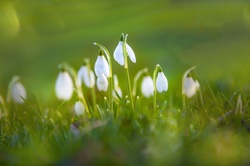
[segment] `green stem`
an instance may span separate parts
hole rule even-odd
[[[185,94],[182,94],[182,103],[183,109],[185,112],[186,108],[186,98]]]
[[[94,45],[96,45],[100,47],[100,48],[105,54],[108,61],[109,67],[109,75],[108,79],[109,83],[109,108],[112,112],[113,110],[113,97],[112,95],[114,84],[112,70],[112,60],[109,52],[106,47],[105,47],[102,45],[98,43],[94,43]]]
[[[0,103],[1,103],[4,114],[5,118],[6,117],[8,116],[8,112],[6,106],[2,97],[1,95],[0,98]]]
[[[140,70],[136,75],[134,78],[133,85],[132,94],[134,98],[136,95],[137,87],[137,83],[139,79],[143,74],[148,72],[148,70],[149,69],[145,68],[141,70]]]
[[[127,35],[128,37],[127,33],[124,37],[124,34],[122,34],[123,40],[123,50],[124,62],[125,78],[126,76],[127,89],[129,98],[130,100],[131,108],[134,112],[134,104],[133,100],[132,91],[130,79],[128,65],[128,60],[127,58],[128,54],[126,49],[126,45]]]
[[[157,97],[156,82],[156,78],[159,71],[163,71],[162,70],[159,64],[157,64],[154,70],[153,77],[154,89],[153,104],[153,110],[156,111],[157,105]]]
[[[92,87],[91,88],[91,92],[93,108],[95,113],[98,111],[97,108],[97,103],[95,90],[94,86]],[[87,66],[88,72],[88,76],[90,79],[90,81],[92,81],[94,80],[91,80],[90,71],[91,70],[90,61],[89,59],[85,59],[84,62]]]

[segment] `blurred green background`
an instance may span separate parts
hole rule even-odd
[[[137,64],[129,63],[131,74],[144,67],[148,67],[151,71],[158,62],[164,69],[165,73],[169,80],[170,90],[180,91],[180,80],[184,71],[191,66],[197,65],[196,75],[199,80],[220,81],[235,85],[241,88],[249,89],[250,51],[250,1],[244,0],[143,0],[132,1],[112,0],[106,1],[94,0],[0,0],[0,94],[6,96],[7,86],[13,75],[19,75],[29,94],[33,94],[45,102],[55,98],[54,89],[55,81],[58,73],[57,64],[66,61],[78,69],[84,57],[90,57],[93,66],[98,52],[98,47],[94,46],[93,42],[101,43],[113,53],[122,32],[129,34],[128,43],[135,51],[137,58]],[[123,72],[122,68],[114,61],[115,73]]]

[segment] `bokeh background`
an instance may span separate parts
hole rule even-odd
[[[112,0],[107,1],[96,0],[0,0],[0,94],[5,96],[9,82],[14,75],[19,75],[29,94],[34,95],[44,102],[55,99],[54,86],[58,71],[57,64],[66,61],[77,69],[80,67],[83,58],[90,58],[93,66],[98,52],[98,47],[94,46],[93,42],[101,43],[113,53],[122,32],[129,34],[128,43],[135,51],[137,58],[137,64],[129,64],[131,73],[148,66],[151,72],[158,62],[163,68],[169,80],[170,91],[180,91],[182,73],[191,66],[198,65],[195,74],[198,79],[213,82],[220,88],[227,86],[242,89],[249,89],[250,51],[250,1],[244,0],[143,0],[132,1]],[[124,75],[122,68],[114,61],[115,73]]]

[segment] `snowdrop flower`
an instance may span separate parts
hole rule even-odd
[[[94,72],[85,65],[84,65],[79,69],[78,73],[78,77],[79,85],[81,85],[82,81],[83,81],[86,86],[86,87],[91,88],[93,88],[95,84],[95,79]]]
[[[114,51],[114,58],[122,67],[124,64],[124,60],[123,49],[124,35],[122,34],[120,41],[119,41],[117,46]],[[136,57],[134,52],[130,46],[126,43],[126,50],[130,59],[133,63],[136,63]]]
[[[98,76],[97,83],[97,87],[99,91],[105,91],[106,92],[108,88],[108,81],[104,74],[102,74],[99,78]]]
[[[63,100],[69,100],[71,97],[73,93],[73,83],[71,78],[67,71],[61,71],[58,76],[56,82],[55,91],[56,89],[56,94],[58,98],[58,99]]]
[[[21,81],[17,81],[15,82],[14,82],[11,88],[11,96],[12,98],[15,103],[23,104],[24,102],[25,101],[22,99],[26,99],[26,91],[24,87],[20,82]]]
[[[187,97],[190,98],[194,95],[196,94],[197,88],[198,90],[200,86],[198,81],[196,80],[195,82],[192,77],[186,77],[184,81],[184,90]]]
[[[95,63],[94,69],[97,76],[97,77],[101,77],[101,76],[103,73],[105,77],[109,77],[109,66],[107,61],[104,56],[102,51],[100,50],[99,54]]]
[[[156,83],[156,88],[159,93],[164,92],[162,91],[167,91],[168,89],[168,82],[166,77],[162,71],[160,71],[157,76]]]
[[[152,78],[149,76],[147,76],[143,78],[141,87],[141,91],[143,95],[147,98],[150,98],[148,97],[153,96],[154,90],[154,84]]]
[[[117,94],[119,97],[122,97],[122,91],[120,87],[119,86],[118,79],[117,75],[113,75],[114,81],[114,89],[112,93],[113,95],[113,97],[117,98]]]
[[[74,104],[74,109],[77,116],[83,115],[85,111],[85,108],[82,102],[80,101],[76,101],[75,106]]]
[[[187,75],[191,72],[190,71],[194,69],[196,67],[193,67],[191,68],[184,73],[183,77],[182,94],[184,94],[189,98],[190,98],[194,95],[195,95],[197,90],[199,89],[200,85],[198,81],[196,80],[195,82],[192,77],[191,77]]]

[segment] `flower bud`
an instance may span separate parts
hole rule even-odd
[[[95,83],[95,77],[93,71],[89,69],[89,71],[87,66],[83,66],[79,69],[78,73],[78,77],[79,85],[81,85],[82,80],[86,86],[86,87],[90,88],[94,87]]]
[[[167,91],[168,89],[168,82],[166,77],[163,72],[159,72],[157,76],[156,83],[156,87],[158,92],[160,93],[164,91]]]
[[[106,92],[108,88],[108,81],[104,74],[101,75],[101,76],[97,78],[97,87],[99,91],[105,91]]]
[[[82,102],[78,101],[77,100],[74,106],[74,109],[77,116],[83,115],[85,111],[85,108]]]
[[[143,78],[141,87],[141,91],[143,95],[147,98],[150,98],[148,97],[153,96],[154,90],[154,86],[152,78],[149,76],[147,76]]]
[[[14,102],[16,103],[23,104],[24,102],[23,98],[24,99],[26,99],[26,91],[24,87],[21,83],[22,82],[17,81],[12,85],[11,90],[11,96]]]
[[[109,66],[107,61],[104,56],[105,55],[98,55],[97,59],[95,63],[94,69],[97,77],[101,77],[102,73],[103,75],[104,73],[105,77],[109,77]]]
[[[73,93],[73,83],[71,78],[67,71],[61,71],[58,76],[56,82],[55,91],[56,89],[56,94],[58,98],[58,99],[63,100],[69,100],[71,97]]]

